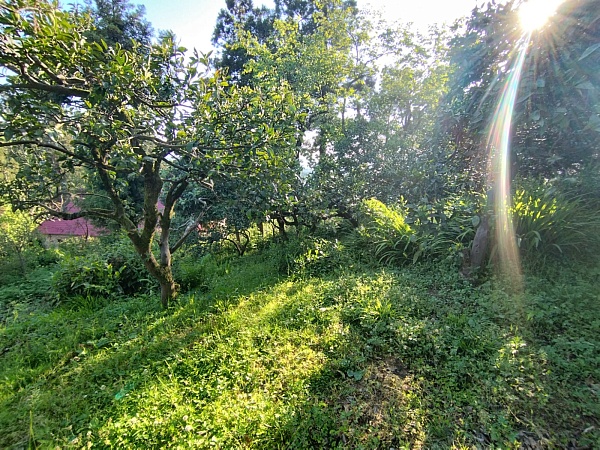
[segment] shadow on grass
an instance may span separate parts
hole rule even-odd
[[[595,295],[591,284],[580,300],[553,286],[557,298],[523,296],[517,309],[514,298],[489,285],[474,288],[454,274],[417,268],[398,272],[382,270],[361,274],[351,273],[323,279],[281,280],[276,272],[249,258],[240,272],[232,267],[205,296],[190,297],[168,312],[159,311],[157,299],[134,299],[82,317],[68,316],[78,327],[66,322],[46,344],[46,350],[64,349],[61,332],[79,330],[68,353],[56,356],[53,363],[7,394],[0,405],[0,422],[3,431],[0,446],[28,446],[30,410],[35,443],[45,446],[94,445],[123,448],[160,448],[170,445],[193,448],[384,448],[517,447],[591,445],[598,422],[592,400],[577,399],[597,382],[593,356],[580,339],[592,340],[593,326],[582,334],[576,330],[568,339],[539,339],[550,319],[559,321],[556,310],[547,305],[573,302],[572,308],[588,305]],[[577,367],[579,374],[560,367],[560,357],[549,358],[562,341],[567,353],[578,351],[588,362]],[[2,359],[28,354],[11,350]]]
[[[0,331],[0,342],[3,380],[0,385],[0,448],[19,448],[61,445],[80,445],[86,434],[117,414],[120,401],[153,378],[185,349],[199,340],[214,326],[222,312],[253,293],[259,292],[278,282],[279,276],[267,266],[245,267],[243,274],[235,274],[235,261],[230,270],[223,274],[215,288],[204,294],[192,293],[182,296],[182,300],[167,311],[163,311],[157,298],[150,296],[116,300],[100,308],[73,310],[61,307],[9,323]]]
[[[548,358],[550,347],[539,345],[549,340],[543,334],[547,327],[537,328],[528,317],[549,308],[531,300],[531,292],[516,297],[494,287],[473,288],[457,278],[432,277],[417,271],[407,272],[398,275],[398,282],[389,284],[380,276],[354,278],[353,287],[335,286],[334,301],[340,306],[339,327],[343,336],[320,370],[309,377],[305,399],[288,418],[284,427],[282,443],[288,448],[457,448],[463,447],[536,448],[593,448],[598,442],[598,409],[593,398],[584,398],[598,374],[595,357],[580,345],[579,351],[585,359],[578,367],[562,370],[560,359]],[[570,296],[570,310],[584,307],[594,298],[594,294],[582,296]],[[279,311],[277,321],[284,321],[295,314],[288,309]],[[547,290],[558,295],[562,288],[558,285]],[[546,303],[564,303],[564,299],[545,299]],[[330,307],[325,294],[320,309]],[[554,335],[553,344],[561,343]]]

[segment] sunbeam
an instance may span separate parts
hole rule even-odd
[[[520,259],[510,210],[511,206],[510,172],[509,168],[510,156],[510,136],[513,112],[522,71],[531,35],[527,34],[520,42],[518,46],[518,55],[503,88],[502,93],[492,119],[492,123],[488,137],[488,147],[490,154],[490,176],[493,189],[494,208],[496,219],[496,242],[498,254],[503,272],[511,277],[514,289],[520,290],[522,286],[522,276],[520,268]]]
[[[530,33],[542,27],[552,15],[554,15],[558,7],[564,0],[530,0],[525,3],[523,3],[519,9],[519,16],[521,25],[525,32]]]

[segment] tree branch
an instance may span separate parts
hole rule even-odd
[[[58,85],[51,85],[31,80],[27,83],[4,85],[0,85],[0,92],[12,91],[13,90],[36,90],[63,95],[82,98],[87,97],[90,93],[90,91],[82,89]]]
[[[172,246],[170,250],[171,254],[175,253],[184,243],[189,236],[198,226],[203,218],[210,207],[200,213],[196,219],[188,225],[183,234],[181,238]]]
[[[100,163],[101,165],[95,160],[78,155],[68,150],[64,146],[56,144],[41,142],[34,140],[22,140],[18,141],[0,142],[0,147],[6,147],[18,145],[32,145],[52,149],[85,163],[93,167],[101,167],[107,170],[118,172],[125,172],[118,170],[112,166]],[[92,147],[88,144],[76,141],[77,144],[86,146],[90,148]]]

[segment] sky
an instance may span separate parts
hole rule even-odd
[[[153,25],[155,30],[172,30],[180,38],[180,44],[190,49],[195,47],[200,51],[205,53],[212,49],[211,39],[218,12],[225,7],[225,0],[131,0],[135,4],[144,4],[146,8],[146,16]],[[380,10],[389,21],[400,20],[413,23],[418,29],[426,30],[429,25],[443,22],[452,23],[455,19],[468,15],[473,8],[482,1],[474,0],[357,0],[359,8],[366,9]],[[254,0],[255,6],[264,5],[272,7],[272,0]]]

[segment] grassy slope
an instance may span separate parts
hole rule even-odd
[[[600,448],[600,307],[600,266],[527,277],[525,294],[509,295],[497,279],[475,288],[444,266],[420,266],[398,271],[358,267],[335,272],[321,278],[286,279],[278,274],[277,265],[267,254],[253,254],[218,268],[207,291],[185,297],[174,310],[160,311],[157,299],[141,297],[98,305],[81,303],[78,307],[38,308],[7,316],[0,330],[0,448],[87,446],[126,448],[166,447],[193,448],[415,448],[486,447],[564,448],[570,444]]]

